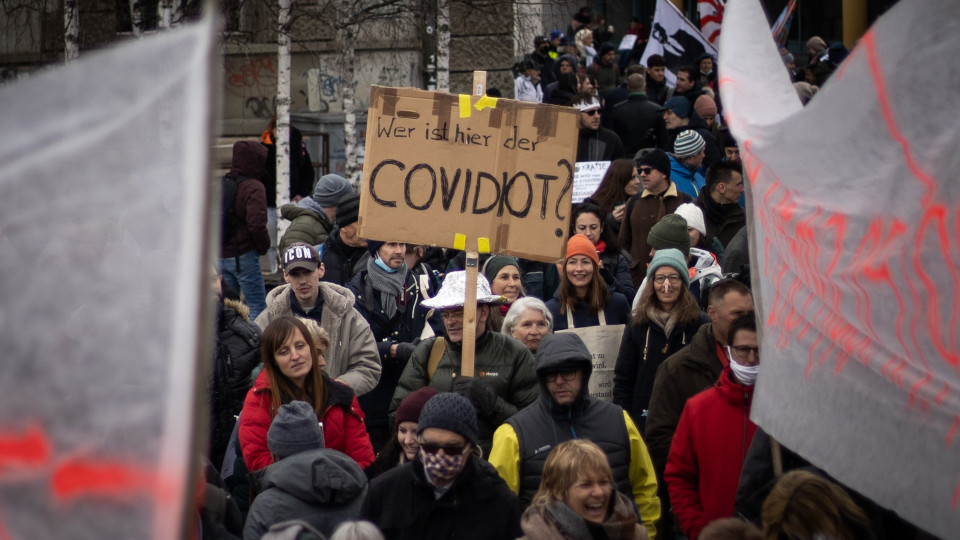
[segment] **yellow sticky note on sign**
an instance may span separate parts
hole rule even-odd
[[[458,233],[455,236],[454,245],[454,249],[462,251],[466,251],[466,235]]]

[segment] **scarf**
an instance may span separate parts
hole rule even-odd
[[[397,312],[398,306],[398,302],[403,297],[405,280],[407,276],[408,270],[404,263],[399,270],[393,273],[388,273],[378,266],[375,261],[375,257],[371,257],[367,262],[368,277],[371,281],[373,288],[381,292],[381,306],[385,314],[389,318],[393,318]]]
[[[663,329],[666,337],[669,338],[672,331],[675,327],[677,322],[676,318],[675,311],[666,312],[652,305],[647,308],[646,314],[649,320]]]
[[[595,244],[596,251],[600,254],[604,254],[605,251],[607,246],[605,242],[606,241],[600,240]]]

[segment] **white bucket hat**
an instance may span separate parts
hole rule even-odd
[[[430,309],[445,310],[463,307],[465,298],[466,271],[457,271],[447,273],[440,290],[434,297],[422,302],[423,306]],[[504,296],[492,294],[488,280],[478,272],[477,279],[477,305],[485,304],[492,305],[502,304],[505,300]]]

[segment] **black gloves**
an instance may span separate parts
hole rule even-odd
[[[455,377],[453,383],[453,391],[467,398],[475,408],[480,416],[488,417],[493,414],[497,399],[497,394],[493,388],[476,377]]]

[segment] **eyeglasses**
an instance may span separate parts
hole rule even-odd
[[[551,372],[546,374],[546,381],[554,381],[558,375],[565,381],[571,381],[576,377],[578,370],[573,370],[569,371],[561,371]]]
[[[441,445],[424,441],[425,440],[419,439],[420,448],[425,452],[431,454],[436,454],[440,451],[443,450],[446,455],[451,456],[460,455],[464,453],[467,448],[469,443],[464,443],[459,445],[455,444]]]
[[[654,280],[655,284],[662,285],[665,281],[669,281],[670,285],[678,285],[682,278],[678,275],[672,275],[668,276],[664,275],[655,275]]]
[[[593,109],[591,110],[585,111],[581,111],[582,113],[587,115],[590,116],[594,116],[600,114],[600,109]]]
[[[735,356],[739,359],[748,360],[751,354],[759,358],[759,347],[739,346],[731,346],[730,348]]]
[[[463,319],[464,312],[461,308],[460,310],[444,311],[440,313],[441,319],[445,321],[450,320]]]
[[[651,167],[642,167],[638,169],[640,175],[649,175],[654,169]]]

